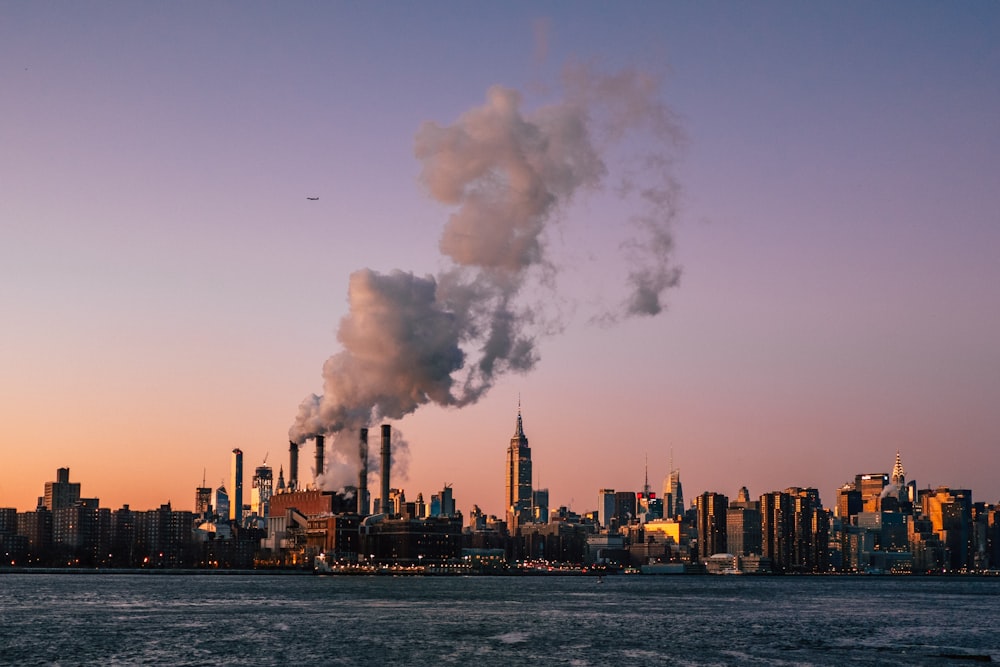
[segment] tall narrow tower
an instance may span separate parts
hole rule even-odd
[[[195,511],[196,514],[204,516],[208,514],[211,508],[211,503],[212,489],[206,486],[204,469],[203,472],[203,481],[202,486],[196,488]]]
[[[520,404],[519,402],[515,433],[511,438],[507,453],[506,478],[506,506],[508,527],[513,534],[519,524],[531,521],[532,486],[532,473],[531,454],[528,440],[524,433]]]
[[[262,464],[256,468],[255,473],[252,479],[251,502],[252,512],[256,514],[260,519],[264,519],[268,516],[270,499],[274,492],[273,475],[273,471],[271,467]]]
[[[891,483],[900,488],[905,487],[905,471],[902,465],[899,450],[897,450],[894,466],[891,475]]]
[[[243,452],[238,448],[232,449],[231,474],[231,484],[230,488],[232,493],[229,512],[229,519],[235,521],[242,522],[243,499]]]
[[[299,444],[293,441],[289,441],[289,470],[288,489],[292,491],[298,490],[298,464]]]
[[[324,455],[325,457],[325,439],[323,435],[317,435],[315,438],[315,463],[314,486],[317,488],[321,487],[319,478],[324,474],[325,468]]]
[[[368,473],[368,428],[361,428],[359,434],[359,452],[360,466],[357,496],[357,513],[363,517],[369,515],[369,501],[367,485]]]
[[[685,514],[685,510],[682,487],[680,477],[679,468],[674,468],[673,461],[673,451],[671,447],[670,466],[670,471],[663,485],[664,516],[669,517],[674,517]]]
[[[382,424],[381,429],[381,507],[380,511],[387,516],[391,515],[390,490],[391,448],[391,426],[387,424]]]

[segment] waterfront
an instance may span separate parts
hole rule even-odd
[[[355,577],[242,575],[208,576],[0,574],[0,661],[4,664],[231,664],[428,665],[432,664],[703,665],[761,664],[790,665],[962,664],[1000,658],[1000,641],[995,630],[1000,619],[1000,579],[973,577],[655,577],[651,576],[569,577]]]

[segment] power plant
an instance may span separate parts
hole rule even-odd
[[[392,446],[392,426],[383,423],[380,430],[380,496],[372,509],[368,485],[369,463],[369,427],[357,430],[358,475],[356,484],[333,489],[334,480],[338,479],[337,471],[332,469],[324,477],[325,436],[314,436],[317,476],[314,484],[307,486],[298,483],[297,475],[299,444],[289,441],[289,483],[269,498],[266,535],[260,545],[273,553],[285,553],[285,564],[294,564],[294,554],[317,553],[341,562],[429,564],[447,562],[457,558],[461,549],[462,518],[455,508],[448,484],[428,508],[419,496],[415,502],[406,502],[403,490],[391,488]],[[344,442],[337,441],[337,450]]]
[[[325,435],[314,436],[316,473],[312,487],[300,484],[298,478],[298,460],[300,444],[289,441],[289,475],[287,484],[273,497],[277,508],[295,506],[298,510],[307,514],[321,512],[333,512],[336,505],[337,511],[352,512],[361,517],[371,515],[370,496],[368,489],[369,459],[368,428],[361,428],[358,433],[359,437],[358,443],[359,469],[357,485],[344,487],[335,491],[321,489],[321,476],[325,471]],[[381,481],[381,495],[378,501],[379,514],[391,516],[393,504],[390,481],[391,459],[391,425],[381,425],[381,467],[379,472]],[[346,507],[349,498],[351,507]]]

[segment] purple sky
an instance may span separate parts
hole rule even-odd
[[[358,269],[440,276],[451,267],[438,244],[456,204],[431,197],[415,149],[424,123],[455,129],[497,84],[521,95],[520,112],[531,120],[566,98],[559,77],[567,65],[585,63],[603,73],[637,72],[661,81],[653,99],[670,109],[683,138],[662,148],[646,125],[609,148],[595,114],[592,140],[610,169],[606,180],[568,195],[539,238],[549,272],[536,271],[517,297],[533,308],[537,362],[529,372],[499,372],[482,400],[462,408],[426,405],[392,422],[409,444],[408,478],[392,480],[414,498],[453,483],[458,506],[502,514],[504,456],[520,398],[539,482],[555,504],[594,510],[598,489],[639,490],[647,455],[651,485],[659,491],[673,452],[688,498],[708,489],[734,496],[742,484],[754,495],[791,486],[815,486],[829,507],[836,487],[861,472],[890,472],[896,450],[918,485],[972,488],[975,500],[1000,501],[1000,98],[1000,5],[993,3],[572,3],[404,6],[348,3],[5,3],[0,9],[0,303],[5,317],[0,332],[0,506],[30,509],[59,466],[106,506],[191,508],[202,474],[213,487],[228,477],[229,451],[242,447],[249,467],[287,465],[287,434],[305,397],[324,392],[323,363],[344,350],[336,333],[348,310],[348,280]],[[665,312],[600,324],[595,321],[628,297],[624,279],[636,265],[620,246],[637,235],[626,223],[633,210],[615,195],[616,175],[649,173],[635,157],[650,151],[667,159],[678,189],[670,263],[683,269],[680,285],[663,292]]]

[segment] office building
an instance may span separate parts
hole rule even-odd
[[[228,520],[230,516],[230,500],[229,495],[224,486],[220,485],[215,491],[214,496],[214,511],[216,516],[223,521]]]
[[[261,465],[256,468],[254,476],[252,480],[251,501],[251,512],[261,519],[267,518],[268,513],[268,507],[270,499],[273,494],[273,471],[269,466]]]
[[[862,506],[862,511],[869,512],[881,511],[881,500],[883,491],[889,484],[889,474],[885,473],[870,473],[868,474],[857,474],[855,480],[855,490],[860,493]]]
[[[212,489],[209,487],[205,487],[203,482],[203,487],[196,487],[196,493],[194,509],[195,514],[202,516],[207,516],[212,510]]]
[[[727,553],[727,521],[728,499],[724,494],[711,492],[706,492],[696,497],[696,503],[698,531],[698,554],[700,559],[707,559],[716,554]]]
[[[600,524],[604,529],[609,530],[613,528],[613,521],[615,527],[617,526],[616,509],[616,493],[614,489],[599,489],[598,507]]]
[[[731,502],[727,512],[727,552],[738,556],[759,555],[762,549],[761,532],[761,517],[759,501],[751,501],[746,486],[740,488],[736,501]]]
[[[967,489],[951,489],[947,487],[939,487],[935,490],[922,491],[922,516],[930,521],[932,531],[937,534],[946,551],[946,568],[954,571],[973,567],[974,557],[972,514],[972,491]]]
[[[517,416],[515,432],[511,439],[507,450],[506,465],[506,488],[505,499],[508,528],[513,534],[519,526],[532,521],[532,468],[530,447],[524,432],[521,410],[519,405]]]
[[[549,522],[549,493],[548,489],[534,489],[532,492],[532,522],[545,524]]]
[[[663,501],[664,505],[663,509],[664,517],[669,518],[675,518],[679,516],[683,516],[685,512],[685,508],[679,469],[674,469],[671,464],[671,470],[668,476],[664,481],[663,490]]]

